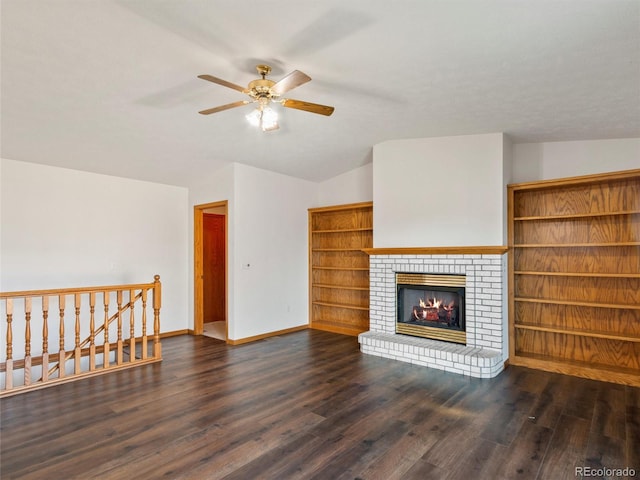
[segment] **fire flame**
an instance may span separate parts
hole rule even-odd
[[[422,308],[442,308],[446,310],[452,310],[454,306],[455,302],[453,300],[448,304],[443,304],[443,300],[434,298],[432,299],[427,299],[428,305],[422,300],[424,299],[419,299],[419,306]]]
[[[439,299],[434,296],[433,298],[426,297],[424,298],[418,298],[419,307],[414,307],[412,311],[413,316],[417,321],[426,320],[435,322],[438,321],[444,321],[449,322],[455,310],[455,301],[451,300],[447,304],[444,298]]]
[[[429,299],[429,303],[431,307],[436,308],[440,308],[442,303],[442,301],[437,299],[434,296],[433,301]]]

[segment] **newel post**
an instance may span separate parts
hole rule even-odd
[[[160,329],[160,319],[161,297],[161,284],[159,275],[154,275],[153,299],[154,321],[154,357],[157,359],[161,359]]]

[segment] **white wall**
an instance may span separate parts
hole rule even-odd
[[[307,209],[314,204],[317,193],[317,184],[245,165],[232,164],[210,179],[190,188],[190,204],[195,205],[225,200],[229,200],[228,225],[229,244],[228,261],[229,268],[228,277],[228,330],[230,338],[236,340],[308,324],[308,243]],[[193,278],[193,227],[191,218],[190,235],[190,271]],[[193,300],[190,301],[190,325],[193,326]],[[190,299],[193,299],[193,281],[190,279]]]
[[[320,207],[372,201],[373,197],[373,164],[370,163],[320,183],[317,185],[318,193],[317,200],[314,206]]]
[[[235,324],[230,327],[230,337],[238,339],[308,324],[308,239],[307,210],[316,197],[316,184],[311,182],[244,165],[236,165],[234,182],[235,188],[235,257],[232,262],[235,273],[233,285],[235,292]]]
[[[187,222],[188,192],[183,188],[4,159],[0,159],[0,284],[0,291],[9,291],[152,282],[154,274],[160,274],[163,287],[163,296],[161,316],[161,332],[187,329]]]
[[[193,206],[223,201],[227,201],[227,254],[229,261],[228,265],[227,278],[228,285],[233,285],[235,272],[232,267],[235,254],[235,229],[233,221],[235,217],[234,211],[235,203],[234,174],[237,164],[229,164],[215,172],[211,177],[201,179],[200,183],[189,186],[188,255],[188,321],[189,329],[194,329],[194,227],[193,223],[194,215]],[[234,310],[235,300],[235,291],[232,287],[227,290],[227,319],[229,326],[235,324],[235,314]]]
[[[489,134],[388,141],[374,146],[373,161],[374,247],[482,246],[505,245],[504,230],[504,192],[509,170],[504,165],[505,140],[503,134]]]
[[[597,140],[514,144],[513,176],[512,181],[516,183],[602,173],[640,168],[640,138]]]
[[[508,228],[507,224],[508,208],[508,195],[506,185],[512,182],[513,174],[513,144],[511,140],[507,135],[503,135],[503,167],[502,178],[503,186],[502,190],[503,194],[502,198],[503,212],[503,233],[502,231],[503,239],[502,244],[505,245],[508,243],[508,236],[507,232]]]

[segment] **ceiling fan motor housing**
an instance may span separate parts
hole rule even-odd
[[[271,88],[276,82],[266,79],[258,79],[250,82],[248,86],[248,93],[251,97],[255,99],[263,97],[271,98],[273,95]]]

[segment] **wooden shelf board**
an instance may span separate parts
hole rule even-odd
[[[608,247],[631,246],[640,246],[640,242],[618,242],[614,243],[574,243],[552,244],[514,244],[513,247],[516,248],[556,248],[579,247]]]
[[[332,267],[316,266],[312,266],[312,269],[323,270],[339,270],[364,271],[369,271],[369,267]]]
[[[640,169],[629,170],[607,173],[592,174],[588,175],[546,180],[541,180],[511,184],[508,185],[508,190],[518,191],[525,190],[540,190],[542,191],[554,188],[561,187],[608,182],[611,181],[624,180],[636,178],[640,178]]]
[[[349,252],[351,251],[362,252],[362,247],[354,247],[352,248],[314,248],[313,247],[312,252]]]
[[[368,331],[368,328],[364,328],[350,327],[342,325],[337,324],[334,322],[325,321],[320,319],[313,322],[309,327],[313,329],[325,331],[352,336],[356,336],[364,332]]]
[[[565,335],[569,335],[587,337],[598,338],[628,342],[640,343],[640,337],[636,337],[628,335],[619,335],[608,333],[595,331],[583,330],[578,331],[576,330],[571,330],[556,328],[531,325],[521,324],[514,324],[516,329],[536,331],[551,333],[556,333]]]
[[[320,213],[325,212],[330,213],[338,211],[347,210],[363,209],[372,208],[373,202],[369,201],[367,202],[363,202],[348,204],[337,205],[333,206],[319,207],[309,208],[307,212],[316,213]]]
[[[569,375],[596,380],[640,387],[640,371],[638,370],[621,367],[615,367],[596,365],[588,363],[524,353],[523,352],[510,356],[509,361],[510,365],[520,366]]]
[[[545,215],[533,216],[528,216],[514,217],[513,221],[524,221],[541,220],[574,219],[595,217],[627,215],[640,214],[640,210],[628,210],[630,211],[607,212],[584,213],[578,214]]]
[[[567,300],[542,299],[522,297],[514,297],[514,302],[523,302],[547,304],[566,305],[580,306],[615,309],[623,309],[640,310],[640,305],[636,304],[637,305],[608,304],[592,302],[586,302]]]
[[[369,306],[363,307],[364,306],[351,305],[341,304],[326,302],[320,302],[314,301],[316,302],[312,302],[312,305],[317,305],[329,307],[348,309],[355,310],[369,311]]]
[[[370,255],[412,255],[455,254],[505,254],[508,250],[508,246],[452,246],[450,247],[412,247],[390,248],[364,248],[361,250]]]
[[[514,274],[519,275],[527,275],[550,276],[558,276],[579,277],[600,278],[598,277],[607,278],[640,278],[640,273],[598,273],[562,272],[551,272],[529,271],[514,271]]]
[[[335,285],[329,284],[312,284],[312,287],[317,288],[326,288],[333,289],[348,290],[365,291],[369,291],[369,286],[364,287],[350,286]]]
[[[339,233],[366,232],[373,231],[373,229],[369,227],[362,227],[360,228],[337,229],[312,230],[311,232],[312,234],[319,233]]]

